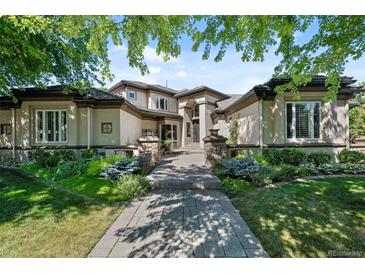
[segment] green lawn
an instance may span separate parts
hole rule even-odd
[[[93,199],[93,194],[87,199],[76,193],[72,193],[72,187],[68,191],[46,184],[43,179],[38,178],[23,170],[16,168],[0,168],[0,257],[85,257],[106,230],[121,212],[121,208],[118,204],[104,203],[99,199]],[[107,193],[107,197],[114,197],[104,186],[97,187],[93,184],[94,191],[89,193]]]
[[[354,252],[352,253],[342,253],[340,257],[365,257],[365,178],[349,178],[334,178],[322,180],[315,180],[302,183],[285,185],[274,189],[269,189],[262,192],[253,192],[235,196],[235,205],[271,257],[332,257],[328,252],[334,250],[340,252]]]
[[[97,199],[104,201],[110,202],[125,201],[131,200],[133,197],[126,195],[122,185],[118,186],[116,181],[110,180],[103,178],[86,174],[82,176],[74,176],[63,179],[56,183],[60,185],[75,192]],[[45,168],[40,167],[37,165],[32,163],[21,166],[21,168],[32,173],[33,174],[38,177],[45,180],[52,180],[52,176],[51,171]]]

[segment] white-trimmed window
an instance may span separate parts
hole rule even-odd
[[[156,108],[162,110],[168,110],[168,102],[167,98],[157,96],[156,99]]]
[[[136,91],[132,91],[128,90],[127,93],[127,98],[132,100],[136,100],[137,99],[137,95]]]
[[[287,139],[291,140],[296,139],[320,139],[320,124],[321,116],[320,112],[321,104],[320,102],[286,102],[286,135]]]
[[[36,110],[36,143],[59,142],[67,142],[67,112],[64,110]]]

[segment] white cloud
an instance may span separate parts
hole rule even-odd
[[[189,74],[185,71],[180,71],[176,73],[176,76],[181,77],[185,77]]]
[[[125,45],[117,45],[119,46],[113,45],[110,49],[110,53],[123,53],[127,52],[128,49],[127,48]]]
[[[157,55],[156,50],[157,49],[147,46],[144,50],[144,57],[146,61],[158,63],[175,63],[179,62],[179,59],[177,58],[170,58],[168,61],[164,62],[163,55]]]
[[[202,71],[207,69],[208,68],[204,65],[203,65],[198,69]]]
[[[154,66],[149,66],[149,72],[152,74],[156,74],[160,73],[161,69],[160,67]]]

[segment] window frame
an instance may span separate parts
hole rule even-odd
[[[137,92],[132,90],[128,90],[126,91],[127,93],[127,99],[133,100],[137,100]],[[130,94],[134,94],[134,97],[130,97]]]
[[[101,134],[112,134],[113,132],[113,127],[112,122],[101,122]],[[104,132],[104,126],[106,125],[110,125],[110,132]]]
[[[285,104],[285,136],[286,140],[290,142],[305,141],[318,141],[322,140],[322,112],[321,110],[322,106],[322,102],[320,101],[286,101]],[[295,105],[298,104],[310,104],[314,105],[318,103],[319,105],[319,136],[318,138],[314,137],[314,108],[311,108],[310,122],[311,136],[312,137],[306,138],[297,138],[296,135],[296,110]],[[292,104],[292,127],[293,137],[291,138],[288,137],[288,133],[287,128],[288,124],[287,117],[288,115],[287,110],[287,106],[288,104]]]
[[[65,109],[36,109],[35,112],[35,120],[34,118],[35,124],[35,134],[36,132],[35,139],[35,143],[39,144],[43,144],[52,143],[57,144],[64,143],[62,144],[68,143],[68,134],[69,136],[68,127],[68,111]],[[50,141],[46,140],[45,133],[46,117],[45,113],[47,112],[58,112],[59,132],[58,137],[59,135],[59,140],[57,141]],[[62,114],[60,113],[65,112],[66,121],[65,128],[66,133],[65,135],[65,139],[63,142],[61,139],[61,125],[62,127],[61,118]],[[43,131],[42,140],[39,140],[38,116],[39,112],[43,113],[42,114],[42,121]],[[53,125],[55,131],[56,125],[56,124]]]
[[[168,111],[168,99],[166,97],[160,96],[156,96],[156,109]],[[164,107],[166,108],[161,108],[160,100],[163,99],[164,101]]]
[[[1,135],[12,135],[12,124],[10,123],[3,123],[5,124],[1,124],[0,127]]]

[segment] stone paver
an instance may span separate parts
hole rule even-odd
[[[200,153],[188,153],[186,154],[181,154],[165,155],[157,166],[147,177],[153,187],[158,189],[163,188],[172,189],[170,188],[181,189],[216,189],[219,183],[219,180],[211,171],[207,165],[205,165],[204,154]]]
[[[259,242],[242,219],[227,197],[222,192],[215,190],[176,190],[160,189],[152,191],[129,205],[91,251],[88,257],[201,257],[268,257]]]

